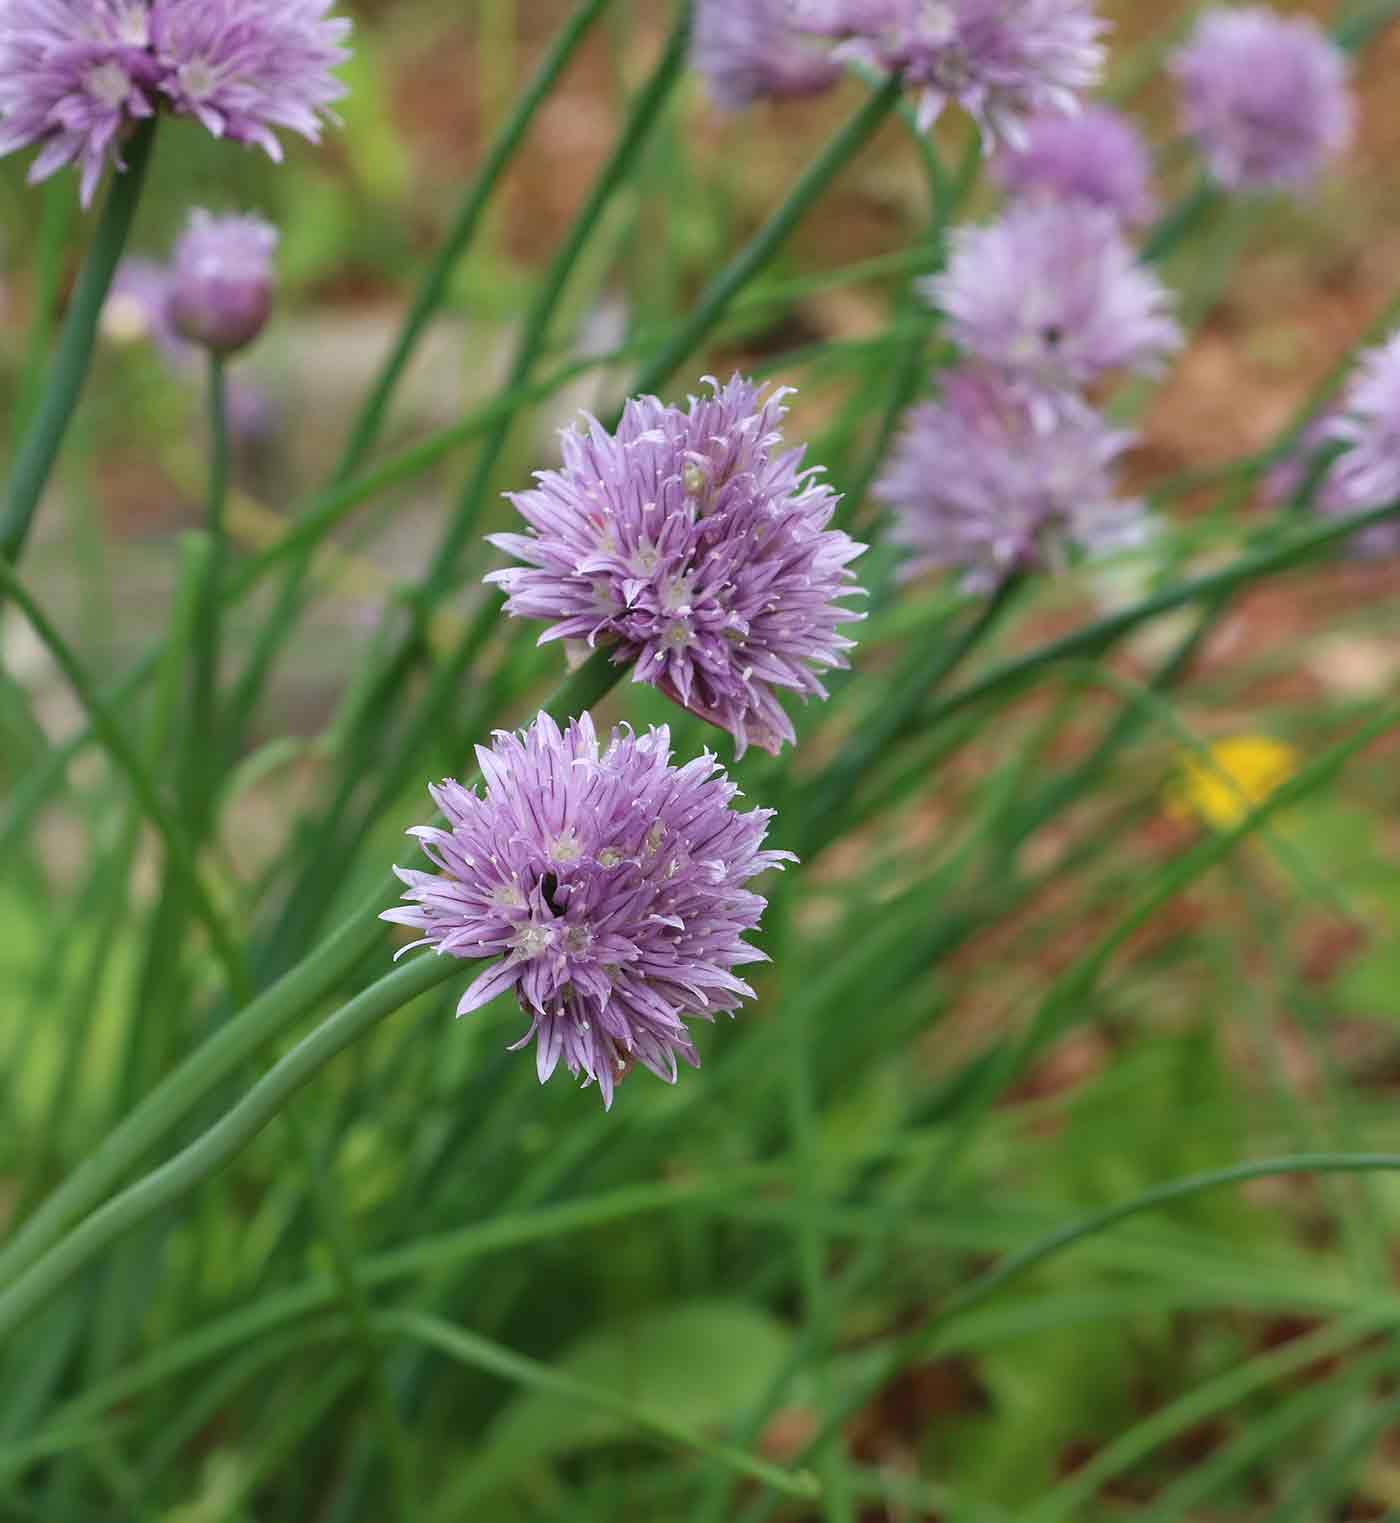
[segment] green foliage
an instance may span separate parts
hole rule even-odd
[[[1091,569],[1014,579],[996,600],[903,579],[868,491],[899,415],[950,356],[910,283],[939,266],[949,225],[992,205],[974,138],[950,123],[917,140],[896,90],[850,83],[833,112],[718,124],[686,83],[682,6],[489,4],[463,22],[427,0],[364,8],[341,131],[277,169],[183,124],[161,129],[133,243],[161,248],[193,199],[260,206],[282,226],[286,335],[250,366],[285,412],[279,450],[250,447],[203,489],[201,389],[145,349],[85,357],[98,270],[124,243],[129,181],[64,312],[76,252],[64,200],[0,176],[24,318],[0,352],[14,462],[27,435],[64,449],[52,471],[29,449],[0,582],[0,1521],[568,1523],[622,1519],[1018,1522],[1288,1523],[1391,1507],[1400,1315],[1392,1268],[1400,1190],[1393,1102],[1400,978],[1393,574],[1339,565],[1351,528],[1321,517],[1247,513],[1251,485],[1336,388],[1355,345],[1259,452],[1225,462],[1206,452],[1143,484],[1165,518],[1164,540],[1108,602]],[[394,968],[383,910],[431,777],[471,775],[471,745],[538,710],[670,726],[680,757],[730,742],[596,656],[575,673],[479,590],[507,491],[550,458],[549,432],[581,405],[607,416],[638,387],[678,395],[735,366],[803,389],[792,427],[842,492],[870,597],[853,670],[796,715],[801,745],[733,769],[802,865],[770,882],[755,1005],[697,1035],[705,1065],[672,1088],[629,1074],[610,1115],[559,1078],[539,1088],[511,999],[454,1021],[465,966],[419,955]],[[1184,179],[1147,242],[1201,325],[1255,278],[1250,242],[1350,248],[1346,226],[1239,205]],[[1220,738],[1286,738],[1297,760],[1282,786],[1203,819],[1179,804],[1185,763],[1220,769]],[[1114,91],[1148,90],[1182,18],[1131,15]],[[434,156],[469,115],[474,178],[460,188]],[[1352,648],[1344,681],[1312,680],[1321,623]],[[367,374],[349,350],[306,356],[311,338],[365,325]],[[1142,416],[1147,388],[1106,398],[1115,416]],[[599,310],[621,314],[606,344],[584,343]],[[1261,635],[1249,620],[1272,599],[1292,599]],[[429,324],[464,320],[430,356]],[[1207,342],[1239,337],[1234,307]]]

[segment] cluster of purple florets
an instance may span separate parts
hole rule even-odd
[[[563,469],[540,473],[535,489],[511,497],[531,532],[493,536],[493,543],[525,564],[488,577],[505,589],[510,614],[549,622],[542,640],[565,639],[612,646],[616,660],[690,710],[733,734],[739,756],[751,743],[775,754],[796,735],[777,693],[826,697],[818,672],[846,665],[852,642],[839,631],[860,616],[841,602],[859,591],[849,568],[865,547],[828,526],[839,499],[803,462],[804,450],[782,447],[783,392],[767,394],[737,377],[681,409],[648,397],[629,401],[615,435],[594,422],[562,434]]]
[[[765,901],[746,887],[750,879],[793,858],[762,847],[772,811],[732,809],[737,791],[709,754],[675,767],[665,727],[640,735],[621,728],[602,744],[587,713],[562,730],[543,713],[523,734],[498,733],[491,748],[477,748],[485,795],[449,781],[431,790],[447,825],[414,830],[436,873],[400,870],[411,905],[385,912],[385,918],[422,931],[421,942],[451,956],[498,959],[466,990],[457,1010],[462,1015],[512,990],[531,1023],[517,1047],[534,1040],[540,1080],[547,1080],[559,1061],[597,1086],[610,1106],[617,1077],[635,1062],[674,1083],[678,1059],[699,1066],[685,1021],[731,1012],[754,991],[733,969],[765,958],[742,937],[758,925]]]
[[[0,0],[0,154],[37,146],[31,177],[39,180],[72,162],[80,167],[83,201],[90,202],[107,161],[121,165],[122,142],[134,123],[164,108],[199,121],[213,135],[260,147],[276,160],[282,155],[276,132],[285,128],[315,140],[329,106],[344,90],[332,72],[344,59],[349,22],[327,16],[332,0]]]
[[[1156,211],[1150,151],[1127,117],[1081,98],[1103,72],[1105,27],[1090,0],[696,0],[694,58],[717,101],[728,108],[813,94],[834,84],[848,58],[902,80],[926,131],[951,101],[972,114],[988,143],[1007,203],[994,221],[953,231],[945,266],[919,287],[959,357],[907,417],[875,487],[909,571],[952,568],[979,594],[1017,573],[1145,547],[1154,529],[1144,504],[1119,493],[1116,470],[1135,438],[1096,407],[1097,390],[1117,375],[1157,373],[1182,340],[1169,293],[1132,241]],[[698,1059],[687,1022],[733,1011],[754,992],[735,970],[763,958],[746,940],[765,907],[750,881],[792,857],[764,846],[772,811],[734,809],[738,792],[710,754],[676,766],[666,728],[599,736],[586,712],[560,727],[547,715],[477,751],[484,792],[448,780],[431,790],[443,823],[414,829],[433,872],[401,870],[406,903],[384,913],[441,954],[491,962],[462,996],[459,1014],[511,992],[527,1018],[542,1081],[562,1062],[611,1101],[620,1075],[637,1062],[669,1081]],[[511,497],[525,530],[490,537],[516,564],[490,574],[511,615],[544,623],[541,639],[596,650],[732,737],[737,757],[751,744],[775,754],[798,739],[785,698],[825,698],[822,673],[847,666],[860,544],[833,525],[840,498],[783,436],[787,395],[737,377],[680,406],[634,397],[611,432],[592,417],[563,433],[561,465]],[[348,24],[329,15],[332,0],[0,0],[0,153],[34,147],[33,179],[75,163],[85,202],[137,123],[165,108],[278,158],[281,128],[315,138],[334,98]],[[1207,12],[1172,61],[1185,125],[1214,181],[1228,190],[1302,189],[1346,143],[1352,119],[1343,53],[1315,24],[1255,7]],[[168,267],[128,261],[108,302],[111,326],[134,314],[182,373],[201,349],[223,358],[254,340],[270,313],[276,232],[258,219],[194,213]],[[1400,497],[1400,337],[1364,356],[1353,384],[1269,480],[1274,498],[1296,498],[1308,483],[1319,511],[1344,516]],[[1370,533],[1362,549],[1400,551],[1400,527]]]

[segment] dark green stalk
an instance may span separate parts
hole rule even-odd
[[[460,973],[454,959],[423,955],[382,978],[314,1030],[275,1065],[219,1122],[161,1167],[102,1206],[0,1294],[0,1338],[15,1329],[107,1247],[142,1222],[183,1197],[234,1157],[326,1063],[383,1020],[429,989]]]
[[[835,760],[812,785],[813,799],[800,810],[800,818],[811,822],[811,833],[803,842],[801,856],[813,856],[843,828],[845,806],[867,772],[893,747],[919,725],[919,707],[998,626],[1026,584],[1025,575],[1007,577],[956,638],[933,644],[924,657],[915,656],[909,676],[900,685],[900,696],[886,703],[868,717]]]
[[[184,802],[194,833],[200,836],[209,825],[223,760],[218,738],[220,720],[218,699],[224,571],[227,559],[226,509],[229,473],[229,446],[227,422],[226,363],[222,356],[211,351],[208,361],[209,474],[206,510],[210,548],[197,606],[193,655],[189,727],[185,737]]]
[[[0,1251],[0,1279],[11,1277],[40,1257],[77,1220],[93,1208],[154,1145],[270,1041],[287,1031],[338,987],[384,937],[378,914],[398,896],[401,886],[396,876],[389,872],[356,912],[327,940],[196,1049],[105,1136],[102,1145],[79,1166]],[[590,707],[619,680],[625,668],[613,665],[607,652],[599,652],[565,682],[545,709],[559,720]]]
[[[662,57],[628,113],[617,147],[598,175],[563,244],[556,253],[527,312],[505,387],[511,391],[527,383],[542,353],[563,292],[586,245],[600,225],[605,210],[627,180],[666,103],[684,71],[688,56],[690,29],[689,5],[683,5]],[[504,425],[486,439],[474,470],[437,552],[422,595],[429,606],[453,584],[463,549],[475,529],[496,466],[505,449],[510,433]]]
[[[70,306],[44,394],[11,470],[0,512],[0,558],[12,564],[19,559],[88,372],[102,308],[131,229],[147,169],[155,133],[155,118],[140,124],[126,148],[127,169],[115,177]]]

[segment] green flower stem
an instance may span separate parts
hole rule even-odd
[[[700,294],[691,317],[639,373],[631,389],[634,394],[660,391],[716,326],[740,291],[767,266],[813,205],[895,109],[900,99],[903,83],[894,76],[872,94],[864,106],[843,126],[817,159],[805,171],[784,201],[741,251]]]
[[[154,1214],[177,1201],[218,1170],[282,1110],[291,1097],[340,1052],[419,995],[461,973],[456,958],[421,956],[388,974],[315,1029],[274,1066],[222,1119],[168,1162],[94,1212],[0,1293],[0,1339],[11,1333],[107,1247]]]
[[[539,109],[548,98],[582,42],[613,0],[581,0],[542,58],[533,77],[518,96],[513,111],[498,132],[475,179],[463,198],[451,227],[418,290],[392,350],[358,416],[332,478],[337,484],[350,478],[373,447],[383,427],[389,404],[427,327],[445,301],[451,276],[474,239],[484,214],[500,180],[523,141]]]
[[[224,570],[227,558],[226,513],[229,471],[226,366],[225,358],[211,351],[208,362],[209,476],[206,512],[210,548],[196,613],[189,725],[185,738],[184,802],[193,833],[201,837],[210,824],[213,803],[223,769],[223,754],[218,738],[220,721],[218,698]]]
[[[198,1047],[109,1132],[102,1144],[63,1183],[0,1251],[0,1282],[7,1281],[32,1264],[77,1221],[95,1207],[150,1150],[212,1092],[234,1075],[267,1043],[288,1030],[330,995],[384,937],[379,913],[396,899],[401,886],[394,875],[386,875],[358,911],[312,953]],[[591,706],[619,680],[625,668],[611,664],[608,651],[599,651],[563,684],[545,709],[557,719],[570,717]]]
[[[12,564],[18,560],[87,375],[103,305],[130,233],[149,162],[155,131],[155,118],[139,124],[125,151],[128,168],[115,176],[67,316],[45,391],[12,467],[0,511],[0,558]]]
[[[184,884],[193,910],[204,925],[232,990],[245,989],[241,955],[214,906],[183,833],[161,799],[138,752],[115,717],[98,696],[83,669],[53,624],[6,562],[0,558],[0,600],[7,596],[15,601],[69,683],[85,711],[96,734],[128,780],[147,817],[160,836],[170,864]]]
[[[1339,520],[1330,520],[1271,549],[1254,552],[1217,571],[1197,577],[1036,648],[1024,656],[997,667],[978,680],[931,705],[920,718],[919,729],[924,730],[989,697],[1022,688],[1045,669],[1063,661],[1097,657],[1136,627],[1174,609],[1199,602],[1209,603],[1258,577],[1292,568],[1368,527],[1400,516],[1399,501]]]

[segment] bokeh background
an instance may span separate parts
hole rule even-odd
[[[1237,800],[1185,784],[1191,737],[1220,743],[1243,788],[1265,790],[1400,682],[1400,563],[1341,559],[1249,590],[1212,631],[1169,709],[1095,791],[1001,864],[992,832],[957,872],[965,823],[1084,756],[1119,698],[1086,671],[1033,692],[971,739],[899,821],[849,836],[817,859],[753,1028],[809,985],[824,989],[818,1148],[824,1273],[873,1266],[826,1309],[832,1357],[764,1398],[804,1326],[792,1212],[755,1185],[745,1203],[605,1226],[432,1270],[426,1285],[501,1343],[659,1401],[708,1432],[745,1434],[779,1463],[800,1450],[826,1397],[982,1265],[1065,1217],[1190,1171],[1293,1150],[1400,1148],[1400,736],[1387,735],[1278,827],[1158,912],[1120,954],[1112,980],[977,1125],[947,1182],[922,1176],[970,1079],[1150,875],[1237,813]],[[1361,1182],[1286,1177],[1189,1204],[1058,1262],[890,1378],[847,1424],[842,1444],[858,1519],[1400,1518],[1400,1352],[1394,1351],[1400,1183],[1382,1174]],[[248,395],[231,523],[243,548],[264,547],[329,469],[416,278],[515,91],[568,9],[560,0],[363,0],[340,130],[278,170],[178,122],[164,128],[134,244],[162,258],[191,204],[262,211],[283,230],[277,321],[235,372]],[[1144,432],[1129,469],[1139,490],[1160,489],[1181,574],[1213,566],[1249,535],[1254,498],[1210,473],[1269,444],[1351,346],[1395,317],[1400,249],[1400,29],[1389,30],[1358,61],[1359,126],[1353,148],[1311,201],[1236,204],[1166,261],[1194,336],[1164,385],[1117,399]],[[773,1040],[686,1091],[637,1095],[607,1124],[571,1088],[497,1065],[501,1023],[422,1051],[376,1049],[320,1099],[328,1162],[370,1247],[653,1176],[678,1181],[771,1159],[783,1068]],[[719,115],[692,79],[590,248],[552,335],[555,362],[625,351],[534,407],[515,428],[497,475],[504,490],[554,459],[553,433],[581,407],[610,406],[648,337],[671,324],[864,94],[854,80],[821,101]],[[163,624],[184,530],[199,524],[203,448],[199,387],[169,366],[131,310],[110,313],[99,360],[27,565],[35,585],[98,674],[119,674]],[[868,443],[859,397],[878,384],[928,190],[906,132],[894,122],[842,177],[739,307],[692,376],[755,368],[801,387],[790,428],[839,478]],[[669,20],[658,0],[620,0],[545,108],[396,405],[386,450],[452,423],[498,390],[525,302],[613,143],[627,101],[656,59]],[[360,510],[316,564],[316,604],[277,665],[230,811],[231,870],[252,882],[326,781],[317,740],[423,561],[472,459],[469,447]],[[728,1517],[738,1505],[723,1486],[639,1447],[607,1420],[460,1370],[416,1389],[433,1519]],[[104,1115],[137,952],[118,942],[77,1071],[59,1034],[17,1018],[43,996],[44,949],[61,932],[33,909],[82,883],[92,794],[42,812],[31,857],[0,873],[0,1041],[10,1176],[57,1178]],[[344,1501],[367,1430],[354,1380],[316,1406],[317,1361],[306,1356],[208,1403],[120,1517],[197,1522],[379,1515],[372,1485]],[[276,1207],[281,1153],[265,1139],[224,1194],[203,1197],[204,1259],[187,1307],[139,1314],[178,1329],[325,1268]],[[67,184],[36,194],[11,161],[0,167],[0,386],[19,384],[38,248],[82,233]],[[1165,200],[1191,184],[1160,62],[1198,8],[1117,0],[1110,89],[1152,132]],[[923,861],[947,867],[915,939],[958,925],[936,961],[883,988],[848,955]],[[65,686],[14,616],[5,616],[5,664],[30,692],[42,735],[7,729],[4,790],[81,722]],[[999,649],[1013,655],[1134,595],[1111,578],[1076,574],[1042,590]],[[1117,680],[1139,682],[1181,627],[1149,625],[1112,658]],[[195,1398],[179,1383],[135,1399],[125,1416],[152,1429]],[[473,578],[448,602],[444,640],[485,596]],[[434,759],[464,766],[468,739],[447,714]],[[242,606],[229,641],[244,652],[269,604]],[[896,619],[864,658],[879,671],[899,655]],[[461,1108],[490,1102],[488,1134],[462,1135]],[[950,112],[938,140],[955,161],[969,128]],[[11,1495],[0,1517],[97,1518],[96,1510],[24,1512]],[[383,821],[381,861],[397,849],[398,818]],[[739,1030],[706,1032],[706,1064]],[[872,998],[881,1051],[861,1045]],[[61,1092],[64,1127],[42,1132]]]

